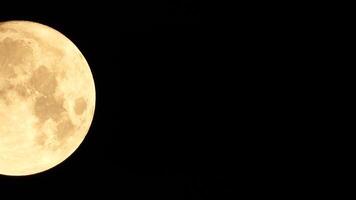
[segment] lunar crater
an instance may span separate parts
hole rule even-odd
[[[43,122],[48,119],[51,118],[55,120],[59,120],[61,117],[62,113],[66,112],[65,111],[63,104],[64,101],[63,98],[56,98],[53,96],[41,96],[36,99],[35,103],[34,108],[35,115],[39,118],[40,122]]]
[[[81,98],[76,99],[75,104],[75,112],[78,116],[79,115],[83,114],[87,107],[87,103],[85,99],[83,97],[79,97]]]
[[[50,70],[46,67],[42,65],[36,69],[33,73],[29,84],[31,86],[37,91],[45,95],[50,95],[54,93],[56,89],[57,85],[57,82],[55,74],[50,72]]]
[[[0,71],[1,75],[10,78],[15,78],[17,75],[16,71],[18,67],[22,67],[19,65],[23,65],[30,61],[33,57],[33,53],[31,48],[22,40],[14,40],[8,37],[7,37],[0,42]]]

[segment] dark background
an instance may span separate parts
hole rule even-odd
[[[71,39],[86,57],[94,76],[97,93],[97,106],[92,126],[83,144],[69,159],[53,169],[37,175],[25,177],[12,177],[0,176],[0,199],[8,192],[11,198],[23,197],[32,198],[70,198],[74,195],[83,198],[89,198],[99,195],[104,199],[112,198],[133,199],[239,199],[255,199],[259,197],[278,197],[303,196],[314,191],[315,196],[332,191],[325,188],[318,190],[319,182],[327,183],[329,171],[322,171],[330,164],[318,165],[327,148],[319,148],[317,144],[332,145],[328,142],[322,142],[324,133],[321,129],[332,124],[326,120],[330,115],[330,89],[334,87],[334,75],[326,75],[333,72],[339,61],[332,52],[341,48],[333,48],[330,38],[343,38],[334,36],[332,23],[342,26],[331,9],[323,9],[321,4],[313,5],[248,2],[241,2],[235,6],[179,1],[152,2],[148,1],[120,2],[98,1],[53,1],[45,3],[8,1],[0,3],[0,21],[13,20],[29,20],[39,22],[55,28]]]
[[[25,177],[12,177],[0,176],[0,193],[10,192],[13,198],[22,195],[30,198],[35,197],[62,197],[69,198],[73,195],[89,198],[93,195],[101,195],[103,199],[113,198],[132,199],[144,198],[185,199],[227,199],[238,183],[241,190],[252,182],[246,178],[251,171],[246,176],[246,169],[249,168],[246,153],[251,151],[241,138],[248,133],[231,129],[231,124],[238,122],[237,127],[248,122],[242,111],[241,102],[231,103],[233,96],[245,93],[246,84],[232,90],[231,86],[236,78],[224,67],[237,67],[233,64],[229,64],[219,52],[225,50],[216,43],[225,43],[223,34],[203,22],[201,11],[203,6],[197,3],[180,1],[170,1],[155,3],[148,1],[125,3],[116,3],[89,1],[77,6],[72,2],[49,2],[43,4],[32,2],[9,5],[1,5],[0,21],[13,20],[29,20],[45,24],[58,30],[72,40],[84,54],[92,70],[97,90],[97,104],[93,123],[85,140],[78,150],[67,160],[53,169],[37,175]],[[240,114],[235,112],[235,107],[240,106]],[[237,154],[233,153],[236,146],[240,148]],[[235,135],[241,139],[235,140]],[[245,70],[239,66],[238,70]]]

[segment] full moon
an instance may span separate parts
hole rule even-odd
[[[95,106],[95,87],[93,77],[87,61],[77,47],[66,37],[59,32],[47,26],[38,23],[26,21],[9,21],[0,23],[0,175],[21,176],[35,174],[51,169],[65,160],[76,150],[83,141],[88,132],[90,126],[93,119]]]

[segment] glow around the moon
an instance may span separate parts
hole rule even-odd
[[[95,88],[93,78],[88,64],[78,48],[65,36],[53,29],[37,23],[25,21],[0,22],[0,174],[17,176],[34,174],[45,171],[59,164],[71,155],[82,142],[88,131],[93,118],[95,106]]]

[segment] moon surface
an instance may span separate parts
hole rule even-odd
[[[9,21],[0,23],[0,175],[21,176],[39,173],[47,170],[59,164],[69,157],[79,146],[83,141],[89,129],[94,116],[95,102],[95,87],[93,77],[89,66],[83,55],[71,41],[59,32],[47,26],[38,23],[26,21]]]

